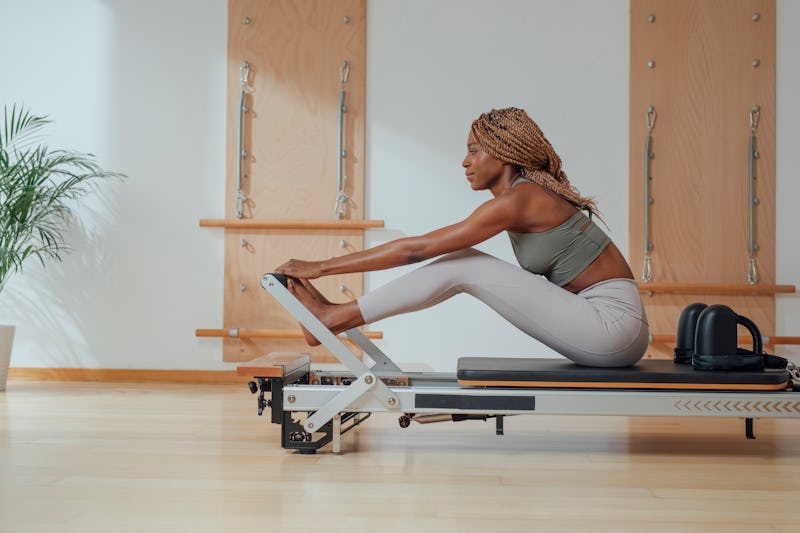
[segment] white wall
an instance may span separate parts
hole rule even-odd
[[[0,103],[23,102],[37,113],[48,114],[54,122],[47,140],[52,146],[94,153],[103,167],[125,173],[129,179],[104,188],[79,206],[85,231],[70,231],[69,240],[75,252],[61,264],[50,264],[44,270],[35,262],[28,262],[23,276],[13,277],[0,297],[0,322],[17,324],[12,366],[128,368],[222,368],[219,341],[195,339],[194,328],[222,324],[223,233],[197,228],[200,217],[222,218],[224,207],[225,82],[227,10],[226,0],[70,0],[0,1],[0,47],[3,51]]]
[[[800,91],[800,33],[796,30],[800,20],[800,2],[792,0],[777,0],[777,84],[776,91],[778,115],[776,121],[776,271],[776,281],[800,286],[800,239],[798,235],[797,205],[800,198],[800,180],[797,173],[800,168],[800,152],[797,148],[800,138],[800,102],[796,96]],[[795,295],[780,295],[776,297],[776,335],[800,335],[800,296]],[[800,361],[800,346],[782,346],[776,350],[779,354],[790,357],[796,361]]]
[[[402,234],[418,234],[462,219],[491,195],[470,190],[460,163],[465,155],[467,131],[474,117],[494,107],[518,106],[535,118],[564,161],[564,169],[583,194],[595,196],[616,241],[623,251],[627,249],[628,0],[594,2],[585,0],[553,1],[418,0],[401,2],[375,1],[369,3],[367,92],[368,140],[368,216],[386,220],[386,227],[399,230],[369,233],[372,245]],[[461,294],[435,308],[382,321],[373,327],[385,331],[384,350],[402,360],[423,360],[440,370],[453,370],[457,356],[494,354],[508,356],[555,353],[517,330],[478,301]],[[508,260],[515,261],[506,235],[500,235],[479,248]],[[368,275],[368,287],[378,286],[406,271],[407,267]]]
[[[65,366],[111,368],[221,368],[221,341],[193,338],[194,328],[222,324],[223,234],[197,228],[198,219],[224,216],[224,165],[226,0],[127,1],[123,0],[2,0],[0,7],[0,47],[6,51],[0,85],[0,103],[21,101],[56,120],[50,140],[53,145],[94,152],[105,167],[129,174],[127,181],[108,187],[81,206],[84,229],[70,232],[75,254],[45,270],[32,263],[0,294],[0,322],[18,324],[12,366]],[[627,251],[628,0],[438,0],[368,1],[367,139],[368,217],[386,219],[386,230],[369,232],[368,241],[374,245],[402,235],[417,234],[462,218],[487,197],[468,188],[460,165],[469,124],[482,110],[511,105],[525,108],[536,118],[565,162],[565,169],[583,194],[595,195],[619,247]],[[385,320],[373,327],[386,333],[380,346],[400,361],[425,361],[438,370],[451,370],[458,355],[522,355],[551,353],[467,297],[457,297],[435,309]],[[778,245],[778,281],[798,284],[800,250],[791,235],[793,198],[800,197],[796,180],[798,125],[798,105],[790,96],[800,90],[800,68],[796,57],[800,36],[790,28],[800,22],[800,6],[788,0],[780,0],[778,23]],[[778,298],[778,334],[800,333],[800,303],[795,296]],[[504,235],[485,244],[482,249],[510,260],[514,259]],[[367,286],[376,287],[406,270],[402,268],[368,275]]]

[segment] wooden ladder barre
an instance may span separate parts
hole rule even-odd
[[[300,339],[304,338],[302,331],[290,329],[259,329],[237,328],[229,329],[196,329],[195,333],[195,337],[233,338],[247,339],[252,338],[287,339]],[[373,339],[383,339],[383,332],[377,331],[363,331],[364,335],[368,338]]]
[[[638,283],[638,291],[643,294],[651,295],[659,293],[666,294],[729,295],[745,295],[749,296],[753,295],[766,296],[777,294],[788,294],[795,293],[796,289],[795,285],[760,285],[738,284],[702,284],[680,283]]]

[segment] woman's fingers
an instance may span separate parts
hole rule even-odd
[[[291,277],[305,279],[313,279],[319,277],[317,262],[310,262],[294,259],[289,260],[275,269],[275,273],[283,274]]]

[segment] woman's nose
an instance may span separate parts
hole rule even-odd
[[[469,153],[462,161],[462,166],[465,167],[469,166]]]

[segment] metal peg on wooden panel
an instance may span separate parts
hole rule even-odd
[[[349,242],[344,239],[341,239],[338,244],[340,248],[344,250],[349,253],[353,253],[357,251],[357,249],[355,245]]]
[[[655,62],[653,60],[649,60],[647,63],[648,68],[653,69],[655,66]]]
[[[757,67],[760,65],[760,61],[757,59],[753,59],[751,63],[752,67],[756,68]]]
[[[243,20],[243,24],[245,24],[246,25],[251,23],[251,19],[247,16],[244,16]]]
[[[246,286],[244,283],[241,283],[240,286],[240,291],[243,292],[245,291],[247,287]]]
[[[754,12],[752,16],[752,21],[756,22],[759,21],[760,17],[760,15],[758,12]]]
[[[341,293],[349,298],[354,299],[356,298],[355,294],[343,283],[340,283],[339,288],[339,290]]]
[[[654,14],[650,14],[647,19],[649,23],[654,23],[655,21],[655,16]]]
[[[348,16],[344,16],[343,21],[344,24],[349,24],[350,20],[350,17]]]

